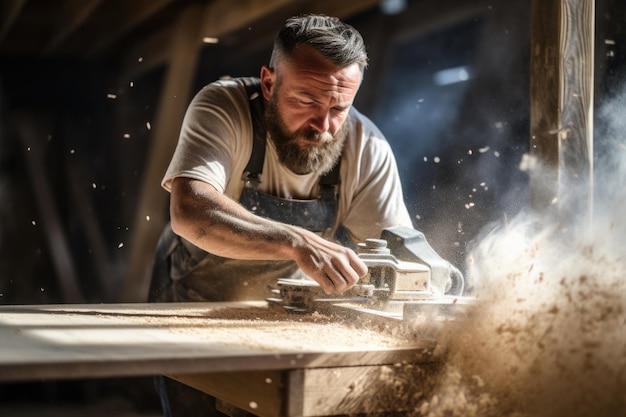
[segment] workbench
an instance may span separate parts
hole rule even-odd
[[[0,382],[140,376],[163,374],[215,396],[221,404],[262,417],[323,416],[360,413],[371,414],[403,410],[415,406],[416,397],[423,394],[431,373],[436,370],[435,344],[433,340],[405,340],[379,328],[369,328],[358,323],[340,322],[319,314],[300,315],[286,312],[277,313],[264,302],[238,302],[231,303],[119,304],[11,306],[0,306]]]

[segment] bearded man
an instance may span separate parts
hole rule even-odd
[[[354,28],[332,17],[309,15],[288,19],[276,37],[269,65],[261,67],[260,78],[242,78],[217,81],[203,88],[192,100],[184,119],[178,144],[161,185],[170,192],[170,221],[158,243],[149,300],[164,302],[262,300],[271,295],[269,289],[280,278],[314,279],[328,294],[345,292],[367,273],[367,267],[353,250],[356,243],[380,236],[382,229],[399,225],[413,227],[404,201],[396,163],[388,142],[372,122],[353,107],[353,101],[361,84],[368,59],[362,37]],[[215,416],[214,399],[167,378],[156,377],[165,416]]]
[[[269,65],[261,67],[260,78],[240,78],[217,81],[203,88],[192,101],[184,119],[178,144],[162,184],[170,193],[170,222],[158,245],[150,298],[154,301],[204,301],[263,300],[269,296],[268,288],[280,278],[292,278],[300,275],[314,280],[328,293],[341,293],[355,284],[368,270],[353,250],[355,244],[368,238],[379,237],[382,229],[399,225],[413,227],[403,198],[397,167],[389,144],[373,123],[352,106],[368,61],[363,38],[354,28],[335,18],[317,15],[289,18],[276,37]]]

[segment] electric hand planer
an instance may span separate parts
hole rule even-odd
[[[335,295],[327,295],[316,282],[310,279],[279,279],[273,292],[277,297],[268,299],[270,303],[277,304],[290,311],[301,312],[325,311],[329,309],[347,308],[389,317],[404,319],[408,316],[427,312],[448,312],[458,305],[468,304],[469,298],[464,296],[465,282],[462,273],[450,263],[439,256],[427,242],[423,233],[408,227],[401,226],[384,229],[379,239],[369,239],[358,245],[358,255],[368,267],[368,273],[355,285],[343,294]]]

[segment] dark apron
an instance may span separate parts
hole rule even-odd
[[[271,295],[270,290],[278,278],[298,277],[301,273],[294,261],[252,261],[223,258],[206,252],[174,233],[168,223],[161,236],[156,249],[149,300],[163,302],[262,300]],[[335,226],[337,215],[337,192],[339,181],[339,161],[331,172],[320,178],[320,194],[317,200],[294,200],[275,197],[258,190],[259,179],[262,172],[266,142],[266,134],[263,124],[263,99],[260,93],[260,81],[256,78],[241,78],[251,99],[250,104],[253,127],[253,147],[250,159],[243,175],[244,187],[239,203],[254,214],[280,222],[297,226],[327,236]]]

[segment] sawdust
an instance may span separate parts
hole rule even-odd
[[[424,367],[406,366],[402,375],[395,374],[385,383],[398,386],[394,397],[387,400],[412,405],[401,415],[435,417],[502,417],[551,417],[626,416],[626,280],[624,274],[626,267],[622,241],[626,231],[612,223],[594,225],[594,229],[602,238],[598,239],[583,231],[564,230],[521,216],[510,224],[487,235],[473,254],[472,274],[483,278],[475,290],[479,300],[464,319],[447,323],[441,329],[440,346],[446,346],[447,354],[441,366],[426,373]]]
[[[464,319],[446,325],[442,330],[440,344],[448,349],[441,371],[431,376],[434,380],[433,390],[414,402],[404,416],[445,417],[555,417],[626,416],[626,217],[626,197],[622,180],[626,177],[626,146],[623,138],[626,102],[626,88],[610,103],[599,112],[602,129],[607,136],[594,143],[594,193],[593,210],[589,210],[589,186],[575,177],[573,184],[563,184],[560,200],[555,199],[552,213],[521,213],[511,221],[492,226],[474,242],[466,272],[475,286],[474,293],[478,301]],[[536,178],[555,178],[551,174],[536,172]],[[416,386],[421,376],[416,374],[414,379]],[[534,166],[537,171],[546,167]]]
[[[365,350],[410,347],[414,347],[416,343],[414,339],[405,335],[394,325],[372,325],[368,322],[348,319],[343,316],[337,316],[316,312],[304,314],[288,312],[279,308],[226,308],[206,311],[200,316],[172,316],[167,319],[167,327],[173,332],[191,334],[195,332],[198,336],[205,337],[208,328],[211,340],[227,340],[234,345],[269,351],[275,350],[280,351],[287,347],[299,350],[328,351],[361,348]],[[303,323],[306,329],[303,333]]]
[[[466,319],[446,328],[444,344],[449,347],[447,360],[434,393],[426,400],[414,406],[415,415],[431,417],[481,416],[550,417],[626,416],[626,262],[625,249],[626,223],[622,214],[626,212],[626,201],[620,181],[625,177],[625,163],[613,163],[611,176],[600,177],[593,222],[585,215],[560,224],[554,218],[521,214],[509,223],[496,227],[478,241],[471,258],[470,276],[478,280],[475,293],[479,301]],[[579,192],[572,186],[571,196],[587,196],[587,190]],[[626,162],[626,152],[615,153]],[[560,201],[565,206],[580,203]]]
[[[480,302],[463,327],[448,335],[450,355],[438,395],[422,407],[422,414],[430,416],[555,416],[626,415],[626,334],[623,329],[626,322],[626,282],[622,273],[626,270],[626,262],[621,253],[621,235],[606,235],[599,241],[585,233],[581,235],[536,223],[530,225],[520,218],[512,224],[487,238],[476,253],[475,273],[484,280],[478,292]]]

